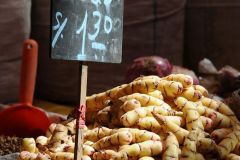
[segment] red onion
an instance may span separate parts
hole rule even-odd
[[[166,76],[170,74],[172,70],[172,64],[166,59],[161,57],[155,56],[150,56],[148,57],[142,57],[135,59],[132,65],[128,68],[126,76],[126,82],[128,83],[132,81],[136,78],[142,75],[146,76],[149,75],[156,75],[160,77],[162,77]]]

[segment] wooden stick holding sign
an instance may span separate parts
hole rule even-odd
[[[123,8],[124,0],[89,0],[85,1],[81,0],[52,0],[51,6],[51,21],[52,25],[51,38],[51,57],[54,59],[73,60],[82,61],[100,62],[121,63],[122,57],[122,44],[123,22]],[[81,85],[80,107],[77,110],[77,133],[75,143],[75,149],[74,160],[80,160],[83,154],[82,152],[83,146],[83,129],[85,122],[85,112],[86,108],[85,103],[86,99],[87,77],[87,66],[82,66]]]
[[[85,123],[86,105],[86,99],[87,85],[88,67],[85,65],[81,65],[81,75],[80,99],[80,103],[79,107],[77,111],[76,131],[75,143],[74,160],[81,160],[81,158],[83,155],[83,130]]]

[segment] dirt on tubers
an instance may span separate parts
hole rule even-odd
[[[152,160],[156,159],[169,160],[210,160],[214,159],[231,160],[240,159],[240,123],[231,109],[223,103],[212,99],[208,97],[208,91],[202,86],[193,84],[193,80],[190,76],[182,74],[172,74],[166,77],[148,76],[138,78],[128,84],[124,84],[104,92],[87,97],[86,126],[84,130],[83,155],[82,160]],[[55,160],[73,160],[74,156],[75,129],[76,119],[60,124],[51,124],[45,136],[41,136],[36,139],[30,138],[24,138],[19,160],[46,160],[50,159]]]

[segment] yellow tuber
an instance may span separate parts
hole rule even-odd
[[[48,138],[44,136],[40,136],[36,138],[36,144],[38,145],[39,144],[43,145],[43,146],[48,144]]]
[[[122,132],[118,132],[109,136],[105,137],[101,139],[95,143],[94,142],[93,148],[97,150],[100,150],[108,147],[114,145],[123,145],[130,144],[132,141],[132,134],[130,132],[126,131],[120,131]]]
[[[52,158],[47,154],[42,153],[44,154],[41,153],[38,153],[36,159],[37,160],[50,160]]]
[[[94,143],[95,142],[89,141],[84,141],[84,145],[92,146]]]
[[[161,129],[162,129],[162,127],[157,121],[154,117],[146,117],[142,118],[139,118],[139,120],[137,124],[137,126],[141,129],[149,130],[153,131],[157,131]],[[179,126],[182,124],[182,118],[177,116],[164,116],[167,121],[170,121],[176,125]]]
[[[139,158],[139,160],[156,160],[152,157],[150,157],[144,156],[146,157]]]
[[[86,155],[85,155],[81,157],[81,160],[91,160],[91,157]]]
[[[163,126],[169,131],[173,133],[174,133],[178,140],[179,144],[182,144],[184,140],[189,133],[189,131],[182,128],[176,124],[171,121],[167,120],[166,117],[160,115],[154,112],[152,113],[154,117],[158,122],[159,124]]]
[[[163,147],[164,149],[162,157],[162,160],[178,160],[179,156],[179,155],[181,152],[181,150],[180,150],[178,141],[176,137],[172,132],[168,132],[167,134],[168,134],[166,139],[164,143],[164,147]]]
[[[128,160],[127,154],[123,154],[110,149],[106,149],[108,150],[102,150],[94,153],[93,155],[93,159],[96,160]]]
[[[126,100],[122,106],[120,108],[125,112],[127,112],[133,110],[133,109],[141,107],[141,104],[138,100],[134,99],[128,99],[130,100]]]
[[[197,139],[199,134],[197,130],[193,130],[195,131],[191,131],[188,135],[184,141],[181,155],[181,159],[184,160],[204,160],[204,158],[201,154],[197,153],[197,148],[196,143],[197,145]]]
[[[193,81],[192,77],[187,75],[181,74],[172,74],[170,75],[162,78],[162,79],[170,81],[173,81],[180,82],[183,86],[185,88],[189,87],[193,85]]]
[[[161,107],[162,106],[147,106],[149,107],[145,107],[137,108],[133,110],[128,112],[121,116],[120,120],[123,125],[127,127],[133,126],[136,125],[136,124],[140,118],[143,118],[147,116],[152,116],[152,111],[156,111],[155,112],[165,116],[175,116],[177,118],[176,116],[180,116],[184,113],[173,110],[166,109]]]
[[[71,135],[77,134],[76,133],[76,119],[71,121],[65,125]]]
[[[202,131],[197,133],[200,133],[204,131],[204,127],[199,114],[196,107],[193,102],[189,101],[186,99],[182,97],[178,97],[175,101],[175,103],[179,109],[181,109],[183,112],[185,118],[186,116],[186,128],[190,131],[197,130]]]
[[[106,125],[110,122],[111,118],[110,112],[111,110],[110,106],[108,106],[98,112],[96,115],[96,118],[97,122],[98,122],[102,125]]]
[[[202,160],[212,158],[219,158],[225,160],[235,160],[240,159],[240,123],[230,108],[222,102],[214,100],[208,97],[208,91],[203,87],[199,85],[194,85],[192,77],[184,74],[172,74],[166,77],[160,78],[157,76],[145,76],[137,78],[131,83],[122,85],[101,93],[90,96],[86,98],[86,125],[83,131],[83,153],[82,160],[152,160],[156,159],[169,160]],[[72,116],[67,121],[57,124],[54,123],[49,126],[45,136],[38,136],[35,141],[33,138],[23,138],[22,151],[19,156],[19,160],[74,160],[74,155],[76,128],[76,117]]]
[[[216,153],[217,156],[217,146],[214,140],[213,140],[209,138],[199,138],[198,136],[197,143],[197,151],[204,154],[207,153],[212,153],[210,154]]]
[[[134,80],[134,81],[138,81],[143,80],[141,81],[146,80],[161,80],[161,78],[155,75],[151,75],[147,76],[141,76],[135,79]]]
[[[147,113],[146,110],[145,110],[142,108],[137,108],[133,110],[128,112],[121,116],[120,120],[122,124],[126,127],[128,127],[132,126],[136,124],[140,118],[142,118],[146,117]]]
[[[147,95],[149,95],[156,98],[163,100],[164,100],[164,98],[161,91],[157,90],[155,90],[155,91],[147,93]]]
[[[93,154],[95,151],[96,150],[92,147],[88,145],[85,145],[84,143],[83,148],[83,155],[85,155],[89,156],[93,155]]]
[[[143,106],[161,106],[163,108],[167,109],[171,109],[171,107],[166,103],[164,101],[154,97],[144,94],[139,93],[136,93],[129,95],[119,98],[119,101],[120,99],[123,103],[124,102],[131,99],[135,99],[139,101],[142,107]]]
[[[223,137],[225,137],[234,130],[230,129],[232,128],[219,128],[221,129],[217,129],[212,132],[211,135],[210,135],[213,140],[218,143],[219,142],[225,138]]]
[[[194,89],[200,92],[201,92],[202,95],[206,97],[208,96],[208,92],[207,89],[200,85],[193,85]]]
[[[204,130],[208,131],[208,130],[212,129],[213,125],[213,123],[212,119],[209,118],[204,116],[200,116],[200,119],[204,127]]]
[[[227,128],[232,127],[232,120],[228,117],[223,114],[220,113],[210,108],[208,108],[204,106],[197,104],[196,105],[197,110],[200,115],[203,115],[211,119],[212,119],[213,123],[213,128]]]
[[[125,85],[118,86],[112,89],[105,92],[99,93],[100,94],[95,94],[91,96],[86,98],[87,113],[88,112],[93,112],[98,111],[106,107],[108,101],[114,98],[116,99],[120,97],[125,95],[127,93],[124,93],[124,89],[127,85],[128,84],[123,84]]]
[[[56,123],[52,123],[52,125],[51,123],[46,133],[46,137],[49,137],[47,138],[51,137],[57,125]]]
[[[89,130],[85,133],[84,134],[84,139],[94,142],[98,141],[99,140],[104,137],[108,136],[112,134],[112,129],[110,129],[106,127],[99,127],[95,128],[91,130]]]
[[[21,150],[23,151],[27,151],[31,153],[35,153],[37,150],[36,146],[36,142],[35,142],[34,138],[24,138],[22,141],[22,146]]]
[[[132,143],[138,143],[143,142],[148,140],[159,141],[161,140],[161,137],[157,134],[146,130],[142,130],[133,128],[122,128],[118,129],[118,132],[125,131],[127,131],[131,133],[132,135]]]
[[[132,83],[122,85],[114,88],[105,92],[93,95],[89,97],[87,97],[86,101],[87,107],[87,111],[98,111],[102,109],[106,106],[106,102],[110,100],[114,101],[123,96],[138,92],[141,93],[146,93],[144,94],[157,90],[161,91],[164,96],[169,97],[175,97],[181,93],[183,89],[183,87],[181,83],[177,82],[159,79],[155,80],[156,79],[147,79],[145,80],[139,80],[131,82]]]
[[[51,160],[73,160],[74,158],[74,154],[73,153],[65,152],[57,152],[59,153],[55,153],[51,154]]]
[[[140,93],[144,93],[144,94],[157,90],[161,91],[164,97],[174,97],[182,92],[183,88],[182,84],[178,82],[171,81],[160,79],[147,79],[143,80],[140,80],[134,81],[128,85],[125,89],[129,94],[138,92]]]
[[[226,157],[229,153],[233,151],[238,143],[239,141],[240,143],[240,131],[238,130],[234,130],[234,131],[230,133],[225,137],[224,138],[218,145],[217,147],[218,149],[219,155],[220,153],[220,158],[222,158],[222,159]]]
[[[126,145],[119,151],[120,155],[122,155],[127,154],[127,155],[129,159],[133,157],[138,157],[140,158],[146,156],[154,156],[159,155],[162,151],[162,142],[158,141],[154,141],[150,140],[149,141],[145,141],[140,143],[136,143],[131,145]]]
[[[236,145],[234,150],[233,151],[234,154],[240,155],[240,142],[238,142],[237,145]]]
[[[234,113],[228,106],[221,102],[218,102],[212,99],[206,97],[202,97],[201,101],[203,105],[215,110],[227,116],[236,122],[238,122],[238,120],[235,115]]]
[[[19,156],[19,160],[32,160],[36,159],[37,155],[38,154],[27,152],[29,151],[22,151]]]
[[[201,92],[197,90],[196,90],[192,87],[188,87],[190,88],[185,88],[183,91],[181,96],[187,99],[187,100],[195,102],[200,100],[202,96]]]
[[[228,155],[227,155],[225,160],[240,160],[240,156],[232,153]]]
[[[68,130],[65,126],[61,124],[57,124],[51,138],[50,139],[50,143],[60,142],[60,141],[64,142],[68,141]]]

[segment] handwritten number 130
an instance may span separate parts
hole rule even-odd
[[[101,23],[102,17],[101,13],[98,11],[94,11],[93,13],[93,17],[96,17],[97,19],[95,24],[94,25],[95,32],[93,34],[89,33],[88,34],[88,39],[92,41],[92,48],[101,50],[105,50],[106,48],[106,46],[105,45],[101,43],[95,42],[96,37],[99,35]],[[80,27],[76,32],[76,34],[81,34],[82,31],[82,44],[81,53],[79,54],[84,55],[85,53],[86,35],[87,26],[88,18],[88,13],[86,10],[85,14],[84,19],[81,26]],[[105,16],[104,19],[104,31],[107,35],[108,34],[112,31],[112,20],[109,16]]]

